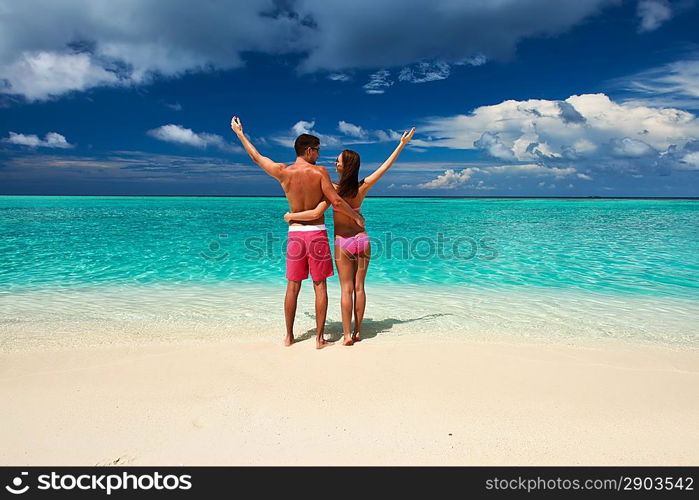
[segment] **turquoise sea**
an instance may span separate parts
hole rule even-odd
[[[368,198],[362,207],[374,253],[367,281],[369,300],[367,317],[379,323],[387,318],[405,322],[425,316],[410,327],[435,331],[496,334],[505,330],[543,337],[548,335],[620,337],[687,345],[699,343],[699,201],[634,199]],[[128,197],[0,196],[0,337],[7,344],[11,328],[34,326],[36,336],[40,324],[87,321],[215,321],[222,325],[272,322],[272,329],[284,324],[280,301],[284,288],[286,225],[281,217],[288,208],[285,198],[247,197]],[[329,321],[338,316],[336,297],[337,277],[330,278],[331,299]],[[332,236],[332,210],[325,215]]]

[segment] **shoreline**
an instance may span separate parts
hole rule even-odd
[[[285,334],[284,321],[272,320],[258,320],[255,325],[251,323],[236,324],[214,321],[150,321],[114,320],[110,321],[58,321],[47,323],[32,322],[2,325],[4,329],[0,342],[0,356],[65,352],[95,349],[154,347],[163,346],[247,345],[251,344],[270,345],[281,344]],[[362,337],[375,345],[389,345],[395,343],[420,344],[467,344],[491,346],[555,347],[589,350],[603,350],[607,349],[630,351],[647,349],[671,352],[699,354],[699,347],[696,343],[672,342],[661,340],[611,336],[606,337],[560,336],[547,337],[531,335],[527,332],[482,332],[477,330],[470,332],[450,332],[446,330],[415,330],[412,325],[405,326],[390,319],[383,321],[365,317]],[[294,347],[315,340],[316,331],[314,315],[307,313],[296,318]],[[340,343],[342,339],[342,322],[328,314],[324,336],[328,341]],[[48,336],[36,332],[49,328],[54,335]]]
[[[10,404],[3,405],[0,430],[1,465],[520,465],[694,465],[699,462],[699,401],[691,396],[699,390],[699,350],[635,345],[612,339],[585,346],[554,343],[483,343],[418,335],[370,338],[348,348],[337,344],[317,352],[309,339],[284,348],[280,338],[272,342],[255,340],[128,344],[74,347],[61,350],[0,353],[0,396]]]
[[[366,285],[370,299],[363,328],[365,335],[376,340],[418,338],[495,342],[501,341],[576,344],[583,345],[587,342],[618,340],[630,344],[666,346],[674,348],[699,349],[694,319],[699,312],[699,306],[695,300],[646,296],[631,296],[548,289],[518,291],[439,285],[371,284]],[[283,313],[284,288],[271,284],[220,284],[215,285],[159,286],[109,286],[13,292],[0,296],[0,307],[9,313],[0,317],[0,352],[30,351],[45,348],[78,348],[86,345],[194,341],[257,341],[275,343],[285,330]],[[315,330],[314,296],[310,286],[304,286],[300,292],[295,328],[297,337]],[[329,306],[325,334],[336,339],[342,330],[339,306],[339,284],[334,280],[328,284]],[[397,296],[407,300],[396,301]]]

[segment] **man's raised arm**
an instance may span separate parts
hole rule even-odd
[[[244,148],[254,162],[260,166],[266,173],[275,178],[279,179],[283,164],[275,162],[269,158],[261,155],[249,140],[244,134],[242,124],[239,118],[234,116],[231,121],[231,129],[236,133]]]
[[[338,194],[333,186],[328,173],[324,169],[320,168],[322,177],[321,180],[321,185],[324,196],[332,205],[334,210],[340,211],[354,220],[357,225],[363,228],[365,223],[364,217],[351,208],[351,206]]]

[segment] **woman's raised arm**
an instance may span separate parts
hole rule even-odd
[[[388,170],[393,164],[405,146],[412,138],[415,131],[415,126],[408,131],[404,132],[400,140],[400,143],[386,161],[373,173],[364,179],[364,183],[367,187],[367,189],[373,186]]]

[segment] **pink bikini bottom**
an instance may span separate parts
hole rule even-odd
[[[339,246],[351,254],[356,255],[368,249],[370,245],[370,241],[367,234],[363,233],[362,233],[349,237],[335,237],[335,245]]]

